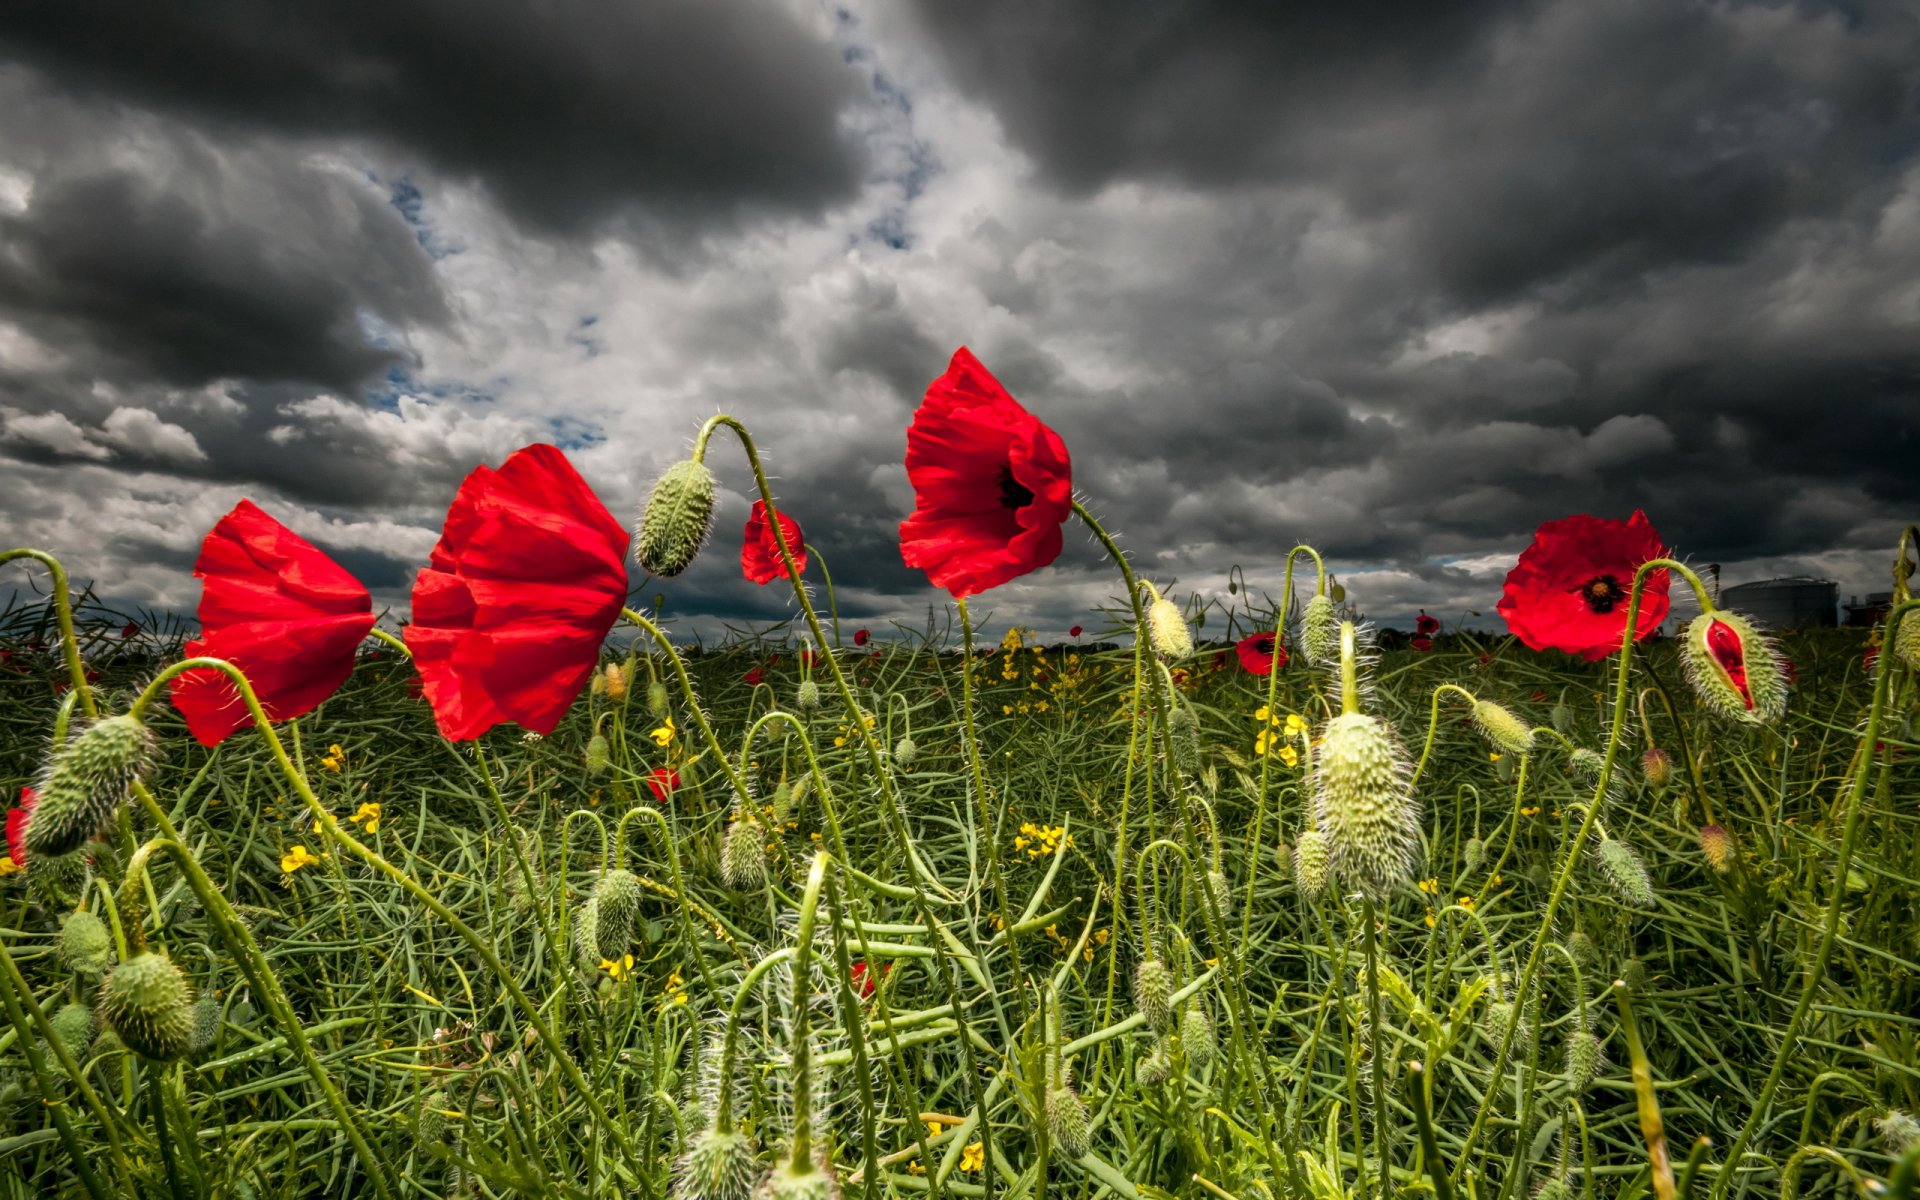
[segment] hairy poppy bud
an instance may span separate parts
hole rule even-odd
[[[1302,894],[1310,898],[1317,898],[1325,892],[1330,878],[1330,850],[1326,834],[1317,829],[1302,831],[1296,843],[1294,854],[1294,873],[1296,884]]]
[[[895,745],[893,756],[896,766],[902,769],[910,769],[916,760],[918,753],[918,747],[910,735],[903,735]]]
[[[212,995],[202,994],[190,1008],[191,1033],[188,1050],[190,1054],[197,1055],[212,1047],[217,1039],[222,1021],[222,1010],[219,1001]]]
[[[1620,978],[1632,992],[1638,993],[1644,990],[1649,978],[1647,968],[1643,960],[1635,958],[1626,961],[1623,965]]]
[[[571,929],[575,955],[583,970],[593,971],[604,956],[600,953],[599,932],[599,911],[593,899],[590,895],[575,912]]]
[[[1178,606],[1165,596],[1157,596],[1149,608],[1147,615],[1149,638],[1155,652],[1167,660],[1176,661],[1190,656],[1193,652],[1192,638],[1184,616]]]
[[[100,1016],[126,1046],[147,1059],[164,1062],[182,1057],[191,1046],[193,989],[183,974],[163,953],[143,952],[123,961],[108,974],[102,984],[98,999]]]
[[[591,774],[597,776],[604,774],[610,766],[610,745],[608,740],[603,734],[595,733],[590,738],[585,751],[585,764]]]
[[[1211,896],[1219,917],[1224,920],[1232,912],[1233,896],[1229,882],[1224,872],[1219,870],[1209,870],[1205,876],[1205,884]]]
[[[1916,1120],[1911,1114],[1899,1109],[1889,1109],[1884,1116],[1874,1120],[1875,1131],[1881,1139],[1883,1147],[1896,1158],[1903,1157],[1909,1152],[1920,1146],[1920,1120]]]
[[[1091,1123],[1086,1107],[1071,1085],[1064,1082],[1047,1088],[1044,1107],[1049,1136],[1058,1152],[1070,1159],[1079,1159],[1091,1150]]]
[[[1534,1191],[1532,1200],[1574,1200],[1575,1194],[1569,1182],[1563,1176],[1555,1174],[1549,1177]]]
[[[715,495],[715,480],[710,470],[702,463],[688,458],[670,467],[655,484],[643,511],[636,548],[637,561],[650,573],[662,577],[678,576],[690,565],[710,533]]]
[[[1213,1061],[1217,1049],[1213,1024],[1199,1004],[1190,1004],[1183,1015],[1180,1026],[1180,1040],[1189,1063],[1197,1068],[1203,1068]]]
[[[821,703],[821,692],[818,683],[811,679],[805,679],[799,686],[796,697],[796,706],[803,711],[811,711],[817,709]]]
[[[415,1123],[415,1139],[421,1146],[438,1146],[445,1141],[448,1128],[448,1119],[444,1110],[448,1107],[449,1098],[443,1090],[435,1089],[423,1098]]]
[[[1463,865],[1468,873],[1477,871],[1484,862],[1485,850],[1485,843],[1479,836],[1475,835],[1468,838],[1462,849]]]
[[[1597,854],[1603,873],[1615,892],[1623,901],[1637,907],[1648,908],[1656,907],[1658,902],[1649,876],[1637,854],[1624,842],[1608,838],[1599,843]]]
[[[600,957],[611,959],[625,953],[632,943],[635,923],[638,915],[643,888],[637,876],[625,869],[616,868],[603,873],[594,888],[590,899],[597,911],[597,943]]]
[[[1331,867],[1344,886],[1353,886],[1379,901],[1410,879],[1419,841],[1419,811],[1408,785],[1410,770],[1404,749],[1385,721],[1356,711],[1335,716],[1324,727],[1321,748],[1312,765],[1310,779],[1315,827],[1326,835]]]
[[[1167,1082],[1172,1073],[1172,1059],[1166,1038],[1158,1038],[1149,1054],[1137,1061],[1135,1072],[1136,1082],[1142,1087],[1156,1087]]]
[[[1508,1023],[1514,1019],[1516,1006],[1513,1002],[1496,999],[1489,1004],[1484,1015],[1481,1032],[1490,1044],[1497,1047],[1505,1033]],[[1534,1030],[1526,1014],[1522,1012],[1514,1031],[1510,1054],[1516,1057],[1522,1057],[1532,1054]]]
[[[1579,747],[1571,751],[1568,758],[1569,766],[1576,775],[1586,782],[1596,782],[1599,778],[1606,761],[1603,755],[1589,748]]]
[[[54,909],[67,908],[79,903],[84,895],[89,873],[86,853],[75,852],[62,855],[31,855],[27,864],[27,883],[31,891],[40,902]]]
[[[1338,633],[1334,602],[1324,594],[1316,594],[1307,604],[1301,617],[1300,646],[1309,664],[1316,667],[1328,667],[1338,661]]]
[[[49,1020],[54,1036],[69,1055],[77,1059],[82,1057],[94,1033],[94,1013],[85,1003],[69,1002],[61,1007]]]
[[[761,1167],[754,1143],[747,1135],[738,1131],[710,1127],[695,1136],[676,1168],[671,1196],[675,1200],[748,1200]]]
[[[1509,752],[1523,754],[1533,750],[1534,736],[1530,727],[1514,713],[1499,704],[1485,700],[1477,700],[1472,711],[1472,719],[1483,735],[1498,748]]]
[[[618,663],[608,663],[598,677],[601,681],[605,695],[611,701],[619,701],[624,698],[627,688],[626,674],[622,665]]]
[[[107,926],[98,916],[87,910],[80,910],[70,914],[63,924],[56,946],[57,958],[66,969],[76,974],[87,976],[97,976],[103,973],[113,958],[113,943]]]
[[[1584,965],[1592,963],[1596,956],[1596,950],[1591,937],[1583,929],[1575,929],[1569,936],[1566,943],[1568,949],[1576,961]]]
[[[1641,759],[1642,773],[1647,782],[1657,790],[1664,788],[1671,779],[1672,769],[1672,759],[1665,751],[1657,747],[1647,749]]]
[[[1141,960],[1136,969],[1134,992],[1137,1008],[1151,1030],[1157,1033],[1167,1033],[1173,1028],[1172,997],[1174,982],[1170,969],[1158,957],[1148,957]]]
[[[1684,635],[1686,675],[1695,692],[1707,709],[1724,718],[1753,726],[1775,722],[1785,711],[1787,683],[1778,655],[1770,643],[1746,618],[1729,611],[1704,612],[1689,623]]]
[[[1197,716],[1185,705],[1176,702],[1168,720],[1168,732],[1173,754],[1173,765],[1181,774],[1190,776],[1196,772],[1199,764],[1199,728]]]
[[[831,1169],[812,1164],[795,1167],[791,1162],[784,1160],[778,1162],[756,1190],[755,1196],[764,1200],[838,1200],[839,1191],[836,1179]]]
[[[1698,841],[1703,854],[1714,871],[1725,875],[1733,865],[1735,850],[1732,837],[1724,827],[1716,824],[1710,824],[1699,828]]]
[[[145,724],[126,715],[96,720],[55,754],[37,790],[40,798],[27,827],[25,844],[30,862],[40,856],[57,856],[77,850],[113,818],[127,800],[133,783],[144,775],[152,759],[153,740]]]
[[[1563,734],[1567,733],[1573,722],[1573,711],[1563,703],[1556,703],[1550,710],[1550,720],[1554,728],[1559,732]]]
[[[730,825],[723,841],[720,862],[721,877],[729,886],[740,889],[756,887],[765,882],[767,870],[764,836],[757,822],[749,818],[740,818]]]
[[[670,701],[668,687],[662,682],[656,681],[649,684],[647,691],[647,702],[650,713],[656,718],[663,719],[669,715]]]
[[[1906,663],[1910,670],[1920,673],[1920,612],[1910,612],[1900,622],[1895,634],[1893,644],[1896,655]]]
[[[1579,1094],[1585,1092],[1604,1067],[1606,1061],[1602,1042],[1591,1030],[1580,1028],[1570,1033],[1566,1046],[1566,1073],[1573,1092]]]

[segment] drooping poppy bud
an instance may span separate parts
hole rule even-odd
[[[688,568],[710,534],[715,496],[715,477],[703,463],[690,459],[672,465],[656,482],[643,511],[636,548],[636,559],[649,573],[664,577],[677,576]]]
[[[64,855],[80,848],[119,812],[135,782],[144,776],[153,756],[153,739],[145,724],[128,714],[97,720],[55,754],[37,791],[37,804],[27,825],[24,844],[29,859]]]
[[[1301,619],[1300,646],[1309,664],[1321,668],[1328,667],[1338,661],[1338,634],[1334,602],[1325,594],[1317,594],[1307,603]]]
[[[181,970],[162,953],[145,952],[127,959],[107,975],[98,998],[101,1019],[127,1047],[146,1058],[163,1062],[182,1057],[191,1045],[193,989]]]
[[[1485,737],[1497,747],[1508,752],[1525,754],[1533,748],[1534,738],[1531,728],[1513,712],[1492,701],[1477,700],[1472,711],[1473,722]]]

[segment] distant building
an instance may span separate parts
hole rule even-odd
[[[1838,594],[1836,582],[1808,577],[1788,577],[1747,583],[1724,588],[1719,596],[1720,606],[1748,616],[1763,628],[1780,629],[1836,626],[1838,622]]]
[[[1863,601],[1859,596],[1853,596],[1845,606],[1847,615],[1844,623],[1850,627],[1872,627],[1882,622],[1889,613],[1892,603],[1892,591],[1868,593]]]

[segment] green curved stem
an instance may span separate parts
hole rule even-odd
[[[51,577],[50,590],[61,635],[63,654],[72,686],[89,718],[97,718],[99,714],[95,700],[85,678],[85,666],[80,658],[71,608],[68,578],[63,566],[55,556],[47,552],[29,548],[22,548],[0,552],[0,565],[18,559],[29,559],[40,563],[47,568]]]
[[[827,597],[830,617],[833,630],[834,645],[837,650],[842,647],[840,624],[837,609],[837,599],[830,571],[826,560],[818,548],[809,543],[804,548],[811,559],[819,564]]]
[[[811,1036],[809,1023],[811,990],[809,967],[816,914],[829,857],[824,851],[814,855],[801,899],[794,957],[792,1060],[792,1084],[794,1121],[789,1170],[796,1175],[816,1170],[812,1151]]]
[[[1031,1017],[1026,991],[1027,986],[1021,953],[1014,939],[1014,927],[1000,862],[999,839],[1000,829],[995,823],[984,771],[975,719],[973,690],[974,662],[974,631],[965,597],[955,597],[963,633],[962,704],[962,724],[979,812],[980,836],[985,843],[989,882],[1002,928],[1007,931],[1006,943],[1016,979],[1014,991],[1021,1024],[1025,1025]]]
[[[399,637],[375,626],[369,630],[369,636],[385,643],[410,660],[413,656],[410,647]]]
[[[1417,784],[1427,764],[1435,741],[1441,697],[1444,693],[1451,692],[1461,695],[1470,705],[1478,703],[1478,698],[1466,689],[1451,683],[1444,683],[1433,689],[1431,702],[1430,721],[1422,752],[1409,779],[1409,790]]]
[[[733,1099],[732,1092],[733,1066],[737,1056],[738,1030],[745,1004],[758,982],[776,966],[794,957],[797,951],[795,947],[783,947],[772,952],[749,970],[738,985],[723,1033],[718,1075],[718,1092],[715,1111],[715,1126],[720,1132],[727,1133],[733,1130]]]
[[[1350,715],[1358,712],[1358,671],[1356,633],[1352,621],[1342,621],[1340,632],[1341,697],[1343,715]]]

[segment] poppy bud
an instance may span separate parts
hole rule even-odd
[[[655,681],[650,684],[647,690],[647,702],[650,713],[656,718],[665,719],[669,714],[670,706],[668,689],[663,682]]]
[[[1204,1010],[1196,1002],[1188,1007],[1181,1020],[1180,1039],[1188,1061],[1194,1067],[1203,1068],[1212,1062],[1216,1052],[1216,1043],[1213,1025]]]
[[[1641,761],[1643,775],[1648,783],[1657,790],[1664,788],[1671,779],[1672,769],[1672,759],[1665,751],[1657,747],[1651,747],[1643,755]]]
[[[618,701],[624,698],[627,688],[626,672],[620,663],[608,663],[600,676],[605,694],[609,700]]]
[[[1168,1033],[1173,1027],[1172,1005],[1171,1001],[1174,984],[1172,973],[1165,963],[1156,957],[1148,957],[1141,960],[1136,969],[1134,992],[1137,1008],[1151,1030],[1157,1033]]]
[[[1083,1102],[1071,1086],[1063,1081],[1060,1085],[1047,1087],[1044,1107],[1049,1136],[1056,1151],[1070,1159],[1079,1159],[1091,1150],[1091,1131],[1089,1115]]]
[[[715,495],[715,479],[705,464],[691,459],[674,464],[657,481],[643,511],[636,549],[637,560],[649,573],[666,578],[679,575],[690,565],[710,533]]]
[[[585,752],[585,764],[591,774],[597,776],[604,774],[610,766],[610,748],[608,740],[603,734],[595,733],[589,740]]]
[[[69,1055],[77,1059],[82,1058],[94,1033],[94,1014],[86,1004],[78,1002],[69,1002],[61,1007],[49,1020],[54,1037]]]
[[[190,1010],[191,1032],[188,1049],[189,1054],[197,1055],[212,1047],[218,1036],[222,1018],[222,1010],[219,1002],[213,995],[203,994],[195,1001]]]
[[[604,956],[600,953],[598,907],[590,895],[575,912],[571,931],[575,954],[583,970],[593,971]]]
[[[1528,724],[1505,707],[1487,700],[1477,700],[1472,711],[1472,719],[1483,735],[1496,746],[1509,752],[1523,754],[1532,750],[1535,738]]]
[[[1698,832],[1699,845],[1710,866],[1718,873],[1725,874],[1731,869],[1735,853],[1733,840],[1727,830],[1716,824],[1710,824],[1700,828]]]
[[[1157,1087],[1167,1082],[1172,1073],[1172,1061],[1165,1037],[1157,1039],[1149,1055],[1137,1061],[1135,1073],[1137,1083],[1144,1087]]]
[[[98,916],[87,910],[79,910],[70,914],[63,924],[56,946],[57,957],[63,966],[73,973],[90,977],[100,975],[112,961],[113,945],[108,928]]]
[[[1568,759],[1570,767],[1575,774],[1586,782],[1597,782],[1605,762],[1603,754],[1588,748],[1580,747],[1571,751]]]
[[[1597,853],[1604,876],[1620,898],[1627,903],[1637,907],[1650,908],[1657,906],[1657,898],[1647,871],[1636,853],[1626,843],[1605,837],[1599,844]]]
[[[1232,911],[1233,897],[1228,879],[1222,870],[1209,870],[1205,876],[1205,883],[1210,893],[1219,917],[1224,920]]]
[[[1704,612],[1689,623],[1684,635],[1686,675],[1697,696],[1711,712],[1730,720],[1753,725],[1773,723],[1785,712],[1787,682],[1774,646],[1744,617],[1727,611]]]
[[[797,707],[803,711],[811,711],[817,709],[821,702],[821,693],[818,683],[810,678],[801,682],[797,691],[796,700]]]
[[[1192,637],[1180,608],[1165,596],[1159,596],[1154,600],[1147,613],[1147,622],[1150,641],[1157,654],[1171,662],[1190,656],[1193,652]]]
[[[900,769],[908,769],[912,767],[917,758],[918,748],[911,735],[903,735],[898,741],[894,749],[894,762]]]
[[[1570,728],[1573,722],[1573,712],[1563,703],[1557,703],[1550,709],[1550,720],[1556,731],[1565,734]]]
[[[1379,901],[1410,879],[1419,841],[1419,812],[1408,786],[1410,770],[1404,749],[1384,720],[1354,711],[1336,716],[1325,725],[1320,751],[1313,761],[1310,778],[1315,828],[1325,834],[1331,868],[1344,886],[1356,887]]]
[[[1623,965],[1620,979],[1634,994],[1643,991],[1648,981],[1648,972],[1644,961],[1634,958],[1626,961]]]
[[[758,824],[750,818],[741,818],[730,825],[723,841],[720,862],[721,877],[729,886],[739,889],[755,888],[765,882],[767,870],[764,836]]]
[[[1300,639],[1301,649],[1310,665],[1327,668],[1338,661],[1338,639],[1336,615],[1333,601],[1323,594],[1316,594],[1307,604],[1302,615]]]
[[[78,852],[59,855],[36,854],[30,857],[27,868],[27,883],[36,898],[51,908],[68,907],[79,902],[84,893],[88,877],[87,855]]]
[[[449,1098],[443,1090],[437,1089],[425,1095],[415,1121],[415,1141],[422,1146],[439,1146],[445,1141],[448,1125],[448,1119],[444,1111],[448,1106]]]
[[[748,1200],[761,1167],[753,1140],[741,1132],[710,1127],[695,1136],[677,1168],[671,1193],[673,1200]]]
[[[144,723],[124,715],[97,720],[56,752],[37,791],[40,798],[26,829],[26,849],[30,857],[63,855],[78,849],[116,816],[129,795],[132,784],[145,774],[153,753],[152,737]]]
[[[1505,1033],[1507,1025],[1514,1017],[1516,1005],[1509,1001],[1497,999],[1489,1004],[1483,1018],[1481,1032],[1490,1044],[1497,1047]],[[1534,1030],[1526,1014],[1522,1012],[1514,1032],[1511,1047],[1511,1055],[1523,1057],[1532,1054]]]
[[[1580,1028],[1570,1033],[1566,1046],[1566,1073],[1573,1092],[1579,1094],[1585,1092],[1604,1067],[1606,1062],[1603,1044],[1591,1030]]]
[[[597,943],[600,958],[615,958],[625,953],[631,944],[643,889],[638,877],[628,870],[616,868],[603,873],[592,891],[591,901],[597,910]]]
[[[1895,634],[1894,643],[1895,652],[1907,665],[1911,671],[1920,672],[1920,612],[1910,612],[1900,622]]]
[[[193,988],[178,967],[160,952],[143,952],[122,962],[108,974],[102,984],[98,999],[100,1016],[126,1046],[147,1059],[163,1062],[182,1057],[191,1045]]]
[[[1553,1175],[1543,1181],[1533,1194],[1532,1200],[1574,1200],[1574,1192],[1569,1182],[1561,1175]]]
[[[1296,884],[1302,894],[1310,898],[1317,898],[1325,892],[1329,881],[1330,869],[1330,850],[1326,834],[1316,829],[1303,831],[1296,844],[1294,856],[1294,872]]]
[[[1198,719],[1191,709],[1182,704],[1176,703],[1168,719],[1168,730],[1173,756],[1173,765],[1181,774],[1190,776],[1197,770],[1199,762],[1199,730]]]

